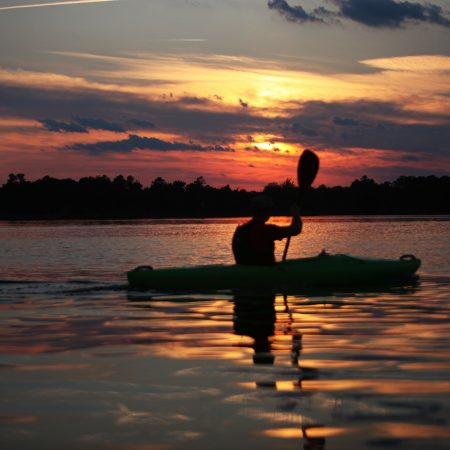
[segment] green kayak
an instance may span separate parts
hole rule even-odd
[[[218,265],[211,265],[155,269],[149,266],[139,266],[127,274],[130,287],[168,290],[193,289],[206,290],[210,289],[249,288],[318,287],[350,286],[357,285],[370,285],[393,281],[414,275],[422,262],[412,255],[405,255],[397,260],[373,259],[343,255],[322,254],[314,257],[294,259],[278,263],[272,266]]]

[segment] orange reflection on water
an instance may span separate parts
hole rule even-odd
[[[434,425],[414,424],[404,423],[394,423],[390,422],[377,425],[376,427],[378,432],[382,433],[391,437],[400,438],[425,438],[429,437],[434,438],[450,438],[450,429],[446,427]]]
[[[238,386],[247,389],[267,388],[269,387],[274,389],[278,391],[282,391],[286,392],[293,391],[299,389],[298,383],[291,380],[289,381],[279,381],[257,382],[246,382],[238,383]]]
[[[301,414],[293,412],[283,412],[279,410],[273,411],[265,411],[259,408],[246,408],[244,415],[258,420],[263,420],[274,423],[283,423],[284,425],[289,424],[300,427],[307,423],[311,423],[314,421],[311,417]],[[239,402],[239,400],[246,397],[234,396],[230,398],[232,401]]]
[[[242,363],[246,363],[251,360],[252,350],[244,347],[236,347],[231,349],[221,346],[214,347],[199,344],[191,347],[181,343],[168,342],[152,346],[152,355],[163,356],[166,358],[181,359],[189,359],[194,358],[205,359],[213,359],[238,360]]]
[[[298,387],[297,384],[291,380],[289,381],[276,381],[276,390],[279,391],[292,391],[299,388]]]
[[[441,338],[443,330],[439,327],[434,324],[422,324],[414,323],[412,324],[403,324],[402,326],[395,330],[395,332],[400,334],[403,336],[414,336],[417,338],[429,339],[436,338]],[[434,313],[433,318],[436,320],[447,320],[449,316],[442,314],[438,315]]]
[[[14,370],[27,372],[28,371],[58,371],[75,370],[79,370],[86,369],[92,366],[88,364],[28,364],[26,365],[15,365],[11,366]]]
[[[277,429],[270,429],[264,430],[261,434],[265,436],[274,438],[291,439],[298,439],[302,437],[302,432],[300,428],[279,428]]]
[[[431,362],[427,361],[422,363],[418,362],[414,363],[407,363],[399,364],[399,368],[403,370],[449,370],[450,368],[450,363],[436,362]]]
[[[275,429],[268,429],[263,431],[262,434],[268,437],[286,439],[296,439],[303,438],[304,434],[301,428],[279,428]],[[312,427],[308,429],[307,434],[308,438],[314,439],[341,435],[349,432],[349,430],[345,428],[331,427]]]
[[[29,424],[34,423],[38,421],[38,417],[36,416],[0,416],[0,425],[1,423],[14,424],[20,424],[18,425]]]
[[[128,443],[130,444],[108,444],[108,449],[111,450],[172,450],[175,446],[172,444],[154,444],[150,443],[138,444]],[[99,448],[104,448],[103,446]]]
[[[450,381],[426,381],[404,380],[393,379],[377,380],[366,380],[362,379],[354,380],[304,380],[302,383],[302,389],[305,391],[335,391],[358,390],[372,391],[381,394],[409,394],[413,393],[417,395],[423,394],[446,393],[450,393]]]
[[[182,322],[174,320],[170,321],[163,321],[164,328],[169,329],[167,328],[174,329],[179,329],[182,333],[182,327],[191,327],[197,329],[201,329],[210,327],[211,328],[215,328],[219,327],[226,328],[226,323],[214,320],[209,319],[205,319],[200,321],[194,318],[184,319],[183,318]],[[152,330],[148,331],[151,335]]]
[[[2,344],[2,350],[1,348],[2,353],[7,354],[12,354],[31,353],[35,354],[46,353],[50,353],[52,349],[51,345],[38,344],[34,344],[27,343],[23,346],[11,344]]]
[[[328,360],[322,359],[324,360],[308,359],[302,359],[302,366],[313,367],[317,369],[320,368],[350,368],[365,367],[371,364],[380,364],[379,361],[375,362],[362,361],[340,360]]]

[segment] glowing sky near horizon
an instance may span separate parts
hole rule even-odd
[[[347,184],[365,174],[379,181],[392,180],[401,175],[450,175],[450,3],[446,0],[433,0],[433,14],[425,2],[416,3],[414,14],[403,9],[400,2],[387,0],[383,9],[369,9],[372,0],[337,0],[326,16],[320,16],[318,7],[331,8],[326,1],[206,0],[101,0],[45,2],[11,0],[0,5],[0,183],[12,172],[23,172],[31,180],[46,175],[77,178],[88,175],[133,175],[145,184],[160,175],[168,180],[182,179],[189,182],[202,174],[209,184],[259,189],[269,182],[294,178],[297,157],[304,148],[314,149],[321,157],[321,171],[316,184]]]

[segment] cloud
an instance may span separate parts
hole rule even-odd
[[[313,137],[311,136],[316,136],[319,134],[313,129],[309,128],[302,125],[298,122],[292,124],[291,130],[295,133],[296,133],[300,134],[304,136],[308,136]]]
[[[268,5],[269,9],[273,9],[277,11],[289,21],[294,22],[300,23],[311,22],[323,22],[323,20],[313,13],[312,14],[308,13],[300,6],[291,6],[284,0],[269,0]]]
[[[179,99],[178,98],[178,103],[195,106],[205,106],[209,104],[211,100],[204,98],[197,97],[195,96],[184,96]]]
[[[353,119],[349,118],[338,117],[334,117],[333,119],[333,123],[339,126],[356,126],[360,124],[361,123]]]
[[[312,101],[299,103],[299,111],[290,117],[291,125],[281,125],[284,135],[283,142],[294,146],[299,145],[316,148],[328,148],[339,149],[345,152],[355,148],[385,150],[405,152],[412,154],[449,155],[450,129],[450,117],[449,113],[435,114],[404,110],[401,105],[394,102],[368,101],[335,102]],[[311,133],[302,133],[303,125],[295,124],[307,124],[307,128],[316,131],[315,135]],[[330,125],[330,117],[334,118]]]
[[[49,131],[54,132],[78,133],[87,133],[89,129],[76,123],[68,123],[51,119],[41,119],[37,120]]]
[[[400,151],[415,154],[421,152],[439,158],[449,154],[450,130],[450,116],[447,108],[417,110],[408,103],[408,99],[395,99],[387,101],[362,100],[356,101],[292,101],[280,105],[277,116],[264,116],[258,107],[249,108],[211,109],[207,106],[203,109],[201,104],[194,108],[176,100],[168,102],[131,93],[81,87],[76,91],[58,85],[53,87],[29,85],[18,86],[4,85],[0,81],[0,116],[34,120],[44,109],[50,118],[40,122],[50,131],[75,132],[74,125],[78,125],[81,133],[84,127],[73,119],[64,118],[108,117],[108,124],[117,124],[132,135],[141,134],[135,130],[152,129],[157,122],[159,136],[166,135],[181,136],[179,150],[204,151],[226,151],[249,143],[248,136],[269,135],[275,137],[281,149],[284,145],[292,147],[333,148],[347,152],[353,148]],[[95,144],[79,144],[76,150],[94,153],[105,152],[129,152],[143,144],[146,149],[165,150],[176,150],[170,141],[166,146],[137,137],[134,141],[129,139]],[[70,137],[62,145],[63,135],[61,141],[45,144],[58,148],[66,144]],[[85,119],[85,125],[94,126],[94,119]],[[190,139],[202,145],[191,145]]]
[[[350,20],[374,28],[400,28],[409,23],[428,23],[446,27],[450,27],[450,20],[448,12],[444,12],[440,6],[429,3],[424,4],[415,2],[388,0],[328,0],[337,7],[337,10],[331,10],[321,7],[314,9],[312,13],[308,13],[300,6],[291,6],[284,0],[269,0],[268,7],[276,10],[289,21],[298,23],[313,22],[329,23],[334,22],[338,19]]]
[[[402,156],[401,160],[405,162],[417,162],[421,160],[422,159],[414,155],[405,155],[403,156]]]
[[[87,133],[89,129],[119,132],[124,132],[126,131],[122,126],[115,123],[112,123],[100,118],[76,118],[71,122],[69,123],[52,119],[42,119],[38,120],[48,131],[55,132],[82,133]]]
[[[423,167],[420,165],[415,166],[406,164],[393,164],[387,165],[374,166],[365,168],[366,175],[377,180],[394,180],[401,176],[405,176],[406,173],[410,176],[429,176],[432,174],[436,176],[448,176],[449,172],[444,167],[440,168],[431,169],[428,167]]]
[[[119,132],[123,132],[126,130],[122,126],[115,123],[109,122],[101,118],[75,118],[76,122],[85,127],[91,129],[109,131]]]
[[[71,0],[69,1],[50,2],[44,3],[40,3],[20,5],[13,5],[0,7],[0,11],[12,10],[21,9],[35,8],[44,7],[61,6],[72,5],[84,4],[99,3],[106,3],[118,1],[119,0]]]
[[[127,123],[142,129],[154,129],[155,127],[154,123],[145,120],[137,119],[130,119],[132,120],[128,120]]]
[[[130,92],[122,92],[115,90],[94,89],[90,87],[81,86],[76,90],[57,85],[49,88],[44,85],[23,85],[15,86],[8,83],[2,84],[0,78],[0,116],[34,119],[45,110],[48,117],[69,123],[74,121],[65,119],[69,117],[86,117],[88,113],[95,117],[107,117],[129,131],[153,128],[151,124],[157,123],[158,131],[185,135],[203,143],[221,143],[223,139],[232,140],[234,133],[239,134],[247,129],[251,132],[263,131],[272,124],[272,119],[245,113],[244,107],[239,112],[234,108],[217,110],[205,109],[200,105],[194,108],[177,99],[166,103],[161,97],[150,98]],[[222,134],[227,129],[227,136]]]
[[[246,102],[240,98],[239,97],[239,102],[240,106],[244,108],[248,108],[249,105],[248,102]]]
[[[112,153],[129,153],[136,149],[162,151],[183,151],[206,152],[233,152],[234,150],[228,147],[224,147],[219,145],[211,146],[205,146],[191,143],[169,142],[153,137],[143,137],[131,134],[127,139],[116,141],[108,141],[86,144],[74,144],[65,148],[65,149],[85,152],[93,154]]]
[[[442,8],[436,5],[415,3],[404,1],[397,2],[393,0],[334,0],[339,7],[341,17],[355,21],[371,27],[385,27],[396,28],[400,27],[406,22],[426,22],[447,27],[450,27],[450,20],[443,15]]]
[[[360,61],[361,64],[377,69],[380,69],[386,71],[407,72],[419,74],[436,75],[441,74],[447,78],[447,77],[450,72],[450,57],[445,55],[438,55],[418,55],[394,57],[370,59]]]

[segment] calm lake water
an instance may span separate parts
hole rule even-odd
[[[229,292],[191,293],[134,292],[127,289],[125,271],[145,263],[157,267],[232,262],[229,240],[240,219],[32,223],[0,222],[0,445],[2,449],[111,449],[115,450],[240,449],[449,449],[450,437],[450,216],[440,217],[336,217],[305,218],[304,233],[291,241],[290,257],[317,255],[324,247],[328,252],[391,258],[410,252],[422,259],[419,282],[390,288],[291,295]],[[283,242],[276,248],[279,256],[283,251]]]

